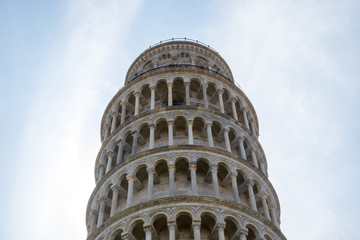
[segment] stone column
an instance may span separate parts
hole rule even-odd
[[[236,108],[235,104],[237,100],[236,98],[232,98],[231,102],[232,108],[233,116],[236,121],[238,121],[238,116],[237,115]]]
[[[257,168],[259,168],[256,155],[256,150],[254,146],[250,148],[251,152],[252,160],[253,165]]]
[[[111,132],[111,133],[116,129],[116,125],[118,113],[115,111],[113,113],[112,111],[111,117],[112,117]]]
[[[127,201],[126,206],[127,208],[131,206],[132,205],[133,191],[134,184],[135,178],[132,174],[128,174],[126,178],[128,182],[128,186]]]
[[[239,143],[240,148],[241,156],[245,161],[246,159],[246,154],[244,146],[244,140],[245,140],[244,136],[240,136]]]
[[[107,173],[111,170],[112,166],[112,162],[114,154],[112,151],[109,151],[107,154],[107,164],[105,173]]]
[[[245,124],[246,128],[250,129],[249,128],[249,124],[247,114],[248,109],[245,107],[244,107],[240,110],[242,111]]]
[[[94,231],[96,227],[96,210],[92,209],[90,215],[91,213],[91,218],[90,227],[89,234],[92,234]]]
[[[168,145],[170,146],[174,144],[173,141],[173,125],[174,125],[173,121],[168,121]]]
[[[256,200],[255,202],[255,197],[253,189],[254,183],[253,181],[249,181],[248,184],[248,189],[250,202],[251,208],[255,211],[257,211]]]
[[[123,141],[121,140],[117,143],[118,149],[118,151],[116,163],[117,165],[121,163],[122,162],[123,154]]]
[[[188,144],[192,145],[193,143],[193,120],[189,120],[187,121],[188,133]]]
[[[176,223],[175,221],[173,222],[168,222],[169,239],[170,240],[175,240],[175,231]]]
[[[265,167],[264,162],[264,160],[263,160],[259,162],[260,169],[262,173],[266,176],[267,176]]]
[[[154,109],[155,109],[155,88],[157,87],[153,86],[150,86],[151,94],[151,102],[150,106],[151,110]]]
[[[240,231],[241,235],[240,236],[240,240],[246,240],[247,238],[246,237],[248,233],[248,231],[244,229],[243,229],[241,230]]]
[[[238,173],[236,172],[232,172],[231,175],[231,180],[233,193],[234,199],[235,202],[240,204],[239,192],[238,191],[237,178],[236,180]]]
[[[137,116],[139,113],[139,102],[140,94],[141,93],[138,92],[134,93],[135,99],[135,111],[134,115]]]
[[[207,132],[208,144],[210,147],[214,147],[212,132],[211,128],[212,124],[211,122],[206,122],[207,128]]]
[[[218,93],[219,103],[221,112],[224,113],[225,113],[224,109],[223,96],[223,92],[224,92],[223,90],[219,90]]]
[[[218,167],[215,165],[213,165],[211,166],[212,180],[215,196],[219,198],[220,196],[219,190],[218,179],[217,173]]]
[[[155,126],[154,124],[150,124],[149,126],[150,130],[149,139],[149,149],[153,149],[154,147],[154,142],[155,130]]]
[[[111,187],[113,195],[112,198],[111,208],[110,217],[111,217],[116,214],[118,198],[119,188],[117,185],[114,185]]]
[[[208,108],[208,104],[207,91],[207,87],[209,87],[205,84],[203,84],[202,87],[203,92],[203,96],[204,104],[205,108]]]
[[[97,227],[99,227],[103,224],[105,209],[105,201],[106,199],[102,196],[100,196],[98,200],[98,201],[100,205],[98,218]]]
[[[188,82],[186,82],[184,83],[185,87],[185,91],[186,105],[190,105],[190,88],[189,90],[190,83]]]
[[[279,224],[277,220],[277,216],[276,212],[275,207],[273,204],[270,208],[271,218],[273,224],[278,228],[279,228]]]
[[[143,227],[144,229],[145,234],[146,238],[144,239],[148,240],[152,240],[152,232],[151,225],[147,225]]]
[[[137,152],[137,146],[138,138],[138,134],[139,133],[135,132],[133,133],[132,134],[133,138],[132,149],[132,155],[135,155]]]
[[[125,121],[126,117],[126,105],[127,105],[126,101],[122,101],[124,102],[121,102],[122,109],[121,114],[121,123],[122,125]]]
[[[193,220],[192,224],[193,228],[194,240],[201,240],[200,230],[201,226],[201,224],[200,220],[196,221]]]
[[[262,201],[262,203],[264,211],[265,217],[270,220],[271,220],[271,219],[267,203],[266,198],[267,200],[267,196],[266,193],[262,193],[261,197]]]
[[[251,130],[254,136],[257,136],[255,127],[254,120],[250,119],[252,120],[250,120]]]
[[[102,163],[100,163],[99,168],[98,182],[102,179],[105,173],[105,165]]]
[[[168,165],[169,177],[169,193],[170,197],[174,196],[175,194],[175,166],[174,164],[170,164]]]
[[[104,140],[106,140],[108,138],[111,125],[108,123],[105,124],[105,129]]]
[[[230,152],[231,152],[231,148],[229,138],[229,129],[225,128],[224,131],[224,137],[226,148],[227,151]]]
[[[168,106],[172,106],[173,105],[172,90],[172,83],[167,83],[168,89]]]
[[[224,232],[225,226],[225,224],[223,223],[219,223],[217,227],[218,227],[218,239],[221,240],[225,240]]]
[[[154,169],[152,168],[148,169],[147,168],[148,178],[148,199],[149,201],[153,199],[153,194],[154,178]]]
[[[198,194],[197,180],[196,175],[196,170],[197,166],[196,163],[190,163],[189,170],[190,168],[191,177],[191,181],[193,194],[197,196]]]

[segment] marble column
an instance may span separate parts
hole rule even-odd
[[[251,152],[252,160],[253,165],[257,168],[259,168],[256,155],[256,150],[254,146],[250,148]]]
[[[89,234],[92,234],[94,231],[96,227],[96,217],[97,213],[96,210],[92,209],[90,215],[91,213],[91,218],[90,227]]]
[[[270,208],[271,218],[273,224],[278,228],[279,228],[279,224],[277,218],[276,209],[275,211],[275,207],[273,204]]]
[[[212,124],[211,122],[206,122],[207,130],[208,145],[211,147],[214,147],[213,136],[212,137],[212,132],[211,128]]]
[[[230,152],[231,152],[231,149],[229,137],[229,129],[225,128],[224,131],[224,137],[226,148],[227,151]]]
[[[185,87],[185,91],[186,105],[190,105],[190,83],[188,82],[186,82],[184,83]]]
[[[126,178],[128,182],[128,188],[127,199],[126,206],[127,208],[131,206],[132,205],[133,191],[134,184],[135,178],[132,174],[128,174]]]
[[[223,92],[225,91],[221,90],[218,90],[218,96],[219,100],[220,110],[222,113],[225,113],[223,99]]]
[[[113,111],[111,115],[112,119],[111,128],[111,133],[116,129],[116,125],[118,114],[115,110],[114,113]]]
[[[174,196],[175,194],[175,166],[174,164],[170,164],[168,165],[169,177],[169,193],[170,197]]]
[[[254,120],[251,119],[250,121],[251,131],[255,137],[256,136],[257,136],[255,127]]]
[[[108,138],[110,130],[111,125],[108,123],[105,124],[105,129],[104,130],[105,132],[104,137],[104,141]]]
[[[154,183],[154,169],[152,168],[148,169],[147,168],[148,178],[148,199],[149,201],[153,199],[153,195]]]
[[[133,132],[135,133],[132,133],[133,138],[132,149],[132,155],[135,155],[137,152],[138,136],[139,136],[137,132]]]
[[[220,197],[219,188],[217,172],[218,168],[216,165],[212,165],[211,168],[212,178],[212,182],[214,190],[215,196],[219,198]]]
[[[259,162],[260,169],[262,173],[266,176],[267,176],[265,167],[264,162],[264,160],[263,160]]]
[[[150,106],[151,110],[154,109],[155,109],[155,91],[156,87],[154,86],[150,86],[151,94],[151,102]]]
[[[107,154],[107,164],[105,173],[107,173],[111,170],[112,166],[112,162],[114,154],[112,151],[109,151]]]
[[[189,169],[190,169],[191,176],[191,180],[192,190],[193,194],[197,196],[198,194],[197,180],[196,175],[196,171],[197,167],[196,163],[190,163]]]
[[[191,145],[193,144],[193,120],[189,120],[187,121],[188,133],[188,144]]]
[[[168,145],[170,146],[174,144],[173,139],[173,125],[174,125],[173,121],[168,121]]]
[[[137,116],[139,113],[139,106],[140,94],[141,93],[138,92],[134,93],[135,99],[135,111],[134,115]]]
[[[257,211],[257,209],[255,197],[253,189],[254,183],[253,181],[249,181],[248,184],[248,190],[250,202],[251,208],[255,211]]]
[[[240,136],[239,143],[241,156],[243,160],[246,160],[246,154],[244,146],[245,137],[244,136]]]
[[[168,89],[168,106],[172,106],[173,105],[172,90],[172,83],[167,83]]]
[[[196,221],[193,221],[192,224],[193,228],[194,240],[201,240],[200,230],[201,226],[201,224],[200,220]]]
[[[247,239],[248,231],[243,229],[241,230],[240,231],[241,235],[240,236],[240,240],[246,240]]]
[[[170,240],[175,240],[175,234],[176,222],[168,222],[169,239]]]
[[[248,109],[245,107],[244,107],[240,110],[242,111],[245,125],[245,127],[249,129],[249,124],[247,114]]]
[[[238,173],[236,172],[231,172],[231,180],[233,193],[234,199],[235,202],[240,204],[239,191],[238,193],[237,177]]]
[[[121,114],[121,123],[122,125],[125,121],[126,117],[126,108],[127,104],[126,101],[122,101],[124,102],[121,102],[122,109]]]
[[[225,226],[225,224],[223,223],[219,223],[217,227],[218,227],[218,239],[221,240],[225,240],[224,232]]]
[[[119,187],[116,185],[114,185],[111,187],[112,191],[112,199],[111,208],[110,217],[111,217],[116,214],[118,198],[119,191]]]
[[[100,163],[99,168],[98,182],[102,179],[105,173],[105,165],[102,163]]]
[[[143,227],[144,229],[146,240],[152,240],[152,231],[151,227],[152,229],[151,225],[147,225]]]
[[[124,145],[122,140],[120,140],[117,144],[118,148],[118,152],[117,156],[116,165],[120,164],[122,162],[123,154],[123,147]]]
[[[97,227],[100,227],[103,223],[105,211],[105,202],[106,204],[105,200],[107,200],[102,196],[100,196],[98,200],[98,201],[100,205],[98,218]]]
[[[207,93],[207,89],[208,85],[204,84],[202,86],[203,93],[204,107],[207,108],[208,108],[208,102]]]
[[[265,216],[267,219],[271,220],[270,214],[269,211],[268,205],[266,200],[268,196],[267,197],[266,193],[262,193],[261,197],[262,201],[262,204]]]
[[[233,116],[236,121],[238,121],[238,118],[236,109],[236,105],[235,104],[237,100],[236,98],[232,98],[231,103],[232,108]]]
[[[155,130],[155,126],[154,124],[150,124],[149,126],[150,130],[149,139],[149,149],[153,149],[154,147],[154,142]]]

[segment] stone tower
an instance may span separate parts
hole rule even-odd
[[[279,229],[280,219],[280,209],[278,197],[268,178],[266,157],[258,140],[259,128],[257,116],[253,106],[242,90],[235,85],[230,68],[221,56],[211,47],[200,42],[187,39],[170,39],[152,46],[137,57],[130,67],[125,79],[125,86],[117,92],[108,105],[103,115],[101,125],[101,148],[96,159],[95,170],[96,186],[88,202],[86,217],[88,240],[118,240],[123,239],[152,240],[199,239],[231,240],[235,239],[246,240],[281,240],[286,239]]]

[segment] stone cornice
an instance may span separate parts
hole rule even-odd
[[[282,240],[286,240],[286,238],[280,230],[269,220],[265,217],[250,208],[240,204],[231,201],[221,200],[216,198],[203,196],[179,196],[175,197],[167,197],[140,203],[134,206],[125,209],[115,215],[107,220],[103,225],[97,228],[95,232],[88,236],[87,240],[93,240],[97,238],[101,232],[108,228],[113,224],[122,219],[128,216],[150,208],[158,207],[160,209],[169,206],[173,207],[175,205],[180,203],[188,205],[195,205],[208,206],[214,209],[214,205],[220,208],[225,208],[237,211],[243,214],[251,217],[257,220],[270,229]]]

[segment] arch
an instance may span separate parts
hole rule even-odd
[[[122,240],[122,236],[121,236],[124,231],[122,227],[117,227],[109,234],[110,238],[109,236],[108,240]]]
[[[259,235],[259,231],[257,229],[253,224],[249,223],[245,225],[248,230],[248,233],[246,239],[249,240],[256,240]]]
[[[157,119],[155,123],[155,134],[154,139],[155,137],[154,147],[168,146],[168,122],[163,118],[159,118],[161,119]]]
[[[174,140],[176,145],[180,145],[187,144],[187,121],[185,117],[183,116],[177,116],[174,120]]]
[[[178,238],[181,239],[191,239],[192,233],[192,222],[193,218],[192,214],[184,210],[176,214],[176,224],[178,232]]]
[[[128,232],[137,240],[144,240],[145,238],[145,234],[143,226],[144,224],[144,220],[140,218],[131,223],[130,227]]]
[[[168,163],[166,159],[161,158],[154,163],[154,187],[153,185],[154,190],[153,191],[154,195],[154,199],[165,196],[169,196],[169,190],[168,192],[169,186],[169,178]]]
[[[215,214],[206,211],[200,214],[201,223],[200,234],[202,239],[213,239],[214,237],[217,238],[217,233],[214,231],[216,230],[217,218]]]
[[[168,104],[168,91],[167,80],[165,79],[160,79],[156,81],[156,89],[155,94],[156,92],[156,105],[160,107],[167,106]]]
[[[175,185],[175,189],[176,195],[190,195],[191,193],[191,181],[189,169],[189,163],[188,159],[181,157],[180,157],[176,159],[175,164],[175,180],[176,184]]]
[[[173,95],[172,93],[173,99],[173,105],[183,105],[185,102],[185,88],[184,79],[180,77],[178,77],[173,80],[173,85],[172,89]]]
[[[194,118],[193,123],[193,128],[194,144],[199,145],[208,145],[207,140],[207,127],[206,122],[203,117],[198,116]]]
[[[197,168],[196,172],[197,178],[197,182],[199,194],[201,196],[213,196],[212,175],[211,177],[210,164],[211,164],[209,160],[201,157],[197,159],[196,164],[197,162]]]
[[[151,224],[153,227],[154,231],[155,231],[158,238],[159,239],[169,239],[169,233],[167,225],[167,221],[168,219],[167,215],[161,213],[154,216],[151,222]]]
[[[225,222],[225,226],[224,233],[226,239],[233,239],[236,235],[238,231],[240,228],[240,226],[236,218],[235,218],[231,216],[228,216],[224,218]]]

